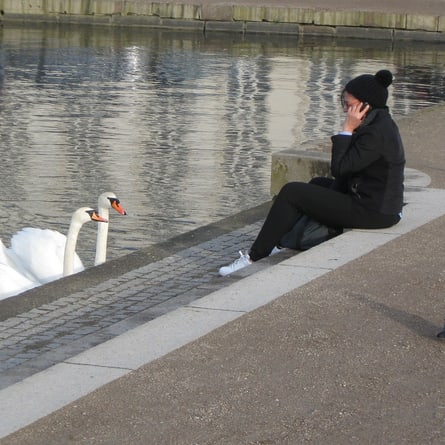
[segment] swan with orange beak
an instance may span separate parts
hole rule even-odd
[[[99,215],[109,221],[109,210],[113,209],[122,215],[127,215],[127,213],[121,205],[120,202],[115,193],[111,192],[105,192],[100,195],[98,201],[98,207]],[[109,224],[98,224],[97,235],[96,252],[94,265],[100,265],[106,261],[106,256]]]

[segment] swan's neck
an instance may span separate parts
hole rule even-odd
[[[96,252],[95,259],[95,266],[100,264],[105,263],[106,259],[107,243],[108,231],[108,223],[99,223],[97,230]],[[109,209],[105,207],[99,207],[98,212],[99,210],[99,215],[108,220],[109,218]]]
[[[72,220],[69,229],[67,236],[64,254],[63,276],[67,276],[74,273],[74,266],[75,250],[77,242],[78,235],[81,228],[82,224],[76,221]]]

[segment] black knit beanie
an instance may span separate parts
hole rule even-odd
[[[385,108],[388,97],[388,86],[392,84],[393,76],[389,70],[380,70],[374,75],[367,74],[361,75],[353,79],[346,84],[345,89],[347,92],[351,94],[362,102],[366,102],[375,108]]]

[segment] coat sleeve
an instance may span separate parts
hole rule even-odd
[[[381,143],[375,132],[364,130],[358,134],[350,136],[340,134],[332,136],[331,170],[333,177],[349,176],[361,171],[381,157],[379,150]]]

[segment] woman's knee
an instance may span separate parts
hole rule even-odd
[[[317,185],[323,187],[327,188],[331,188],[335,179],[328,177],[313,177],[309,182],[309,184]]]
[[[299,182],[287,182],[281,189],[278,196],[284,197],[289,196],[295,196],[295,195],[302,187],[303,186],[307,185],[307,183]]]

